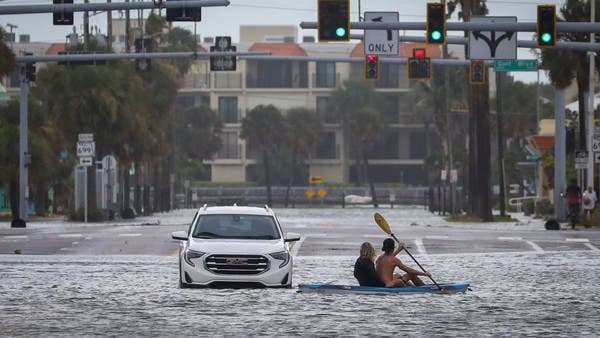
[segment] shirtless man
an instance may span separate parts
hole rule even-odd
[[[382,249],[385,253],[377,258],[376,267],[377,272],[386,287],[400,287],[416,285],[417,286],[424,285],[423,281],[417,276],[431,276],[430,272],[420,272],[405,265],[395,256],[404,249],[404,245],[400,243],[399,247],[395,249],[395,242],[390,237],[384,240]],[[399,274],[394,274],[394,270],[397,267],[407,273],[405,275]]]

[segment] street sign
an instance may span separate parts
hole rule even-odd
[[[595,134],[592,140],[592,151],[595,152],[600,152],[600,137],[597,137]]]
[[[538,71],[538,64],[537,60],[533,59],[526,59],[524,60],[494,60],[494,70],[498,72],[519,71]]]
[[[95,142],[78,142],[77,145],[77,156],[80,157],[91,157],[95,156]]]
[[[78,135],[78,141],[81,142],[93,142],[94,138],[92,133],[81,133],[79,134]]]
[[[80,166],[82,166],[89,167],[93,165],[92,157],[80,157]]]
[[[313,175],[309,176],[309,183],[314,184],[319,184],[323,183],[323,177],[321,176],[320,176]]]
[[[210,71],[236,71],[236,56],[219,56],[217,57],[210,57]],[[210,47],[210,52],[236,52],[237,48],[235,46],[231,46],[231,36],[216,36],[215,39],[215,45]]]
[[[575,151],[575,168],[578,169],[585,169],[587,168],[588,158],[588,152],[586,151]]]
[[[492,59],[516,59],[517,53],[517,32],[490,31],[469,31],[469,59],[481,59],[485,60]],[[470,22],[489,23],[512,23],[517,24],[517,17],[471,17]]]
[[[399,46],[398,35],[398,30],[386,29],[388,30],[375,30],[369,29],[364,31],[364,54],[391,55],[397,55]],[[366,22],[374,22],[395,23],[399,22],[399,12],[364,12],[364,18]]]

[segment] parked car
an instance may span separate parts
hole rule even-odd
[[[172,239],[180,240],[179,261],[179,286],[183,288],[193,286],[226,287],[235,286],[292,287],[293,259],[289,250],[289,243],[300,239],[300,234],[290,233],[285,238],[280,224],[272,209],[266,206],[264,208],[240,206],[229,206],[203,207],[198,210],[187,232],[177,231],[172,233]]]

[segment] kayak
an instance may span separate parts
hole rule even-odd
[[[422,293],[439,294],[444,294],[465,293],[469,286],[469,283],[447,283],[439,284],[443,290],[441,290],[434,284],[429,284],[421,286],[401,287],[392,288],[380,287],[372,287],[352,285],[343,285],[323,283],[303,283],[298,285],[298,292],[336,293],[376,294],[418,294]]]

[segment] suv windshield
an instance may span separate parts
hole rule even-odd
[[[280,237],[275,221],[272,216],[250,215],[203,215],[198,218],[192,236],[195,238],[217,238],[254,239],[279,239]]]

